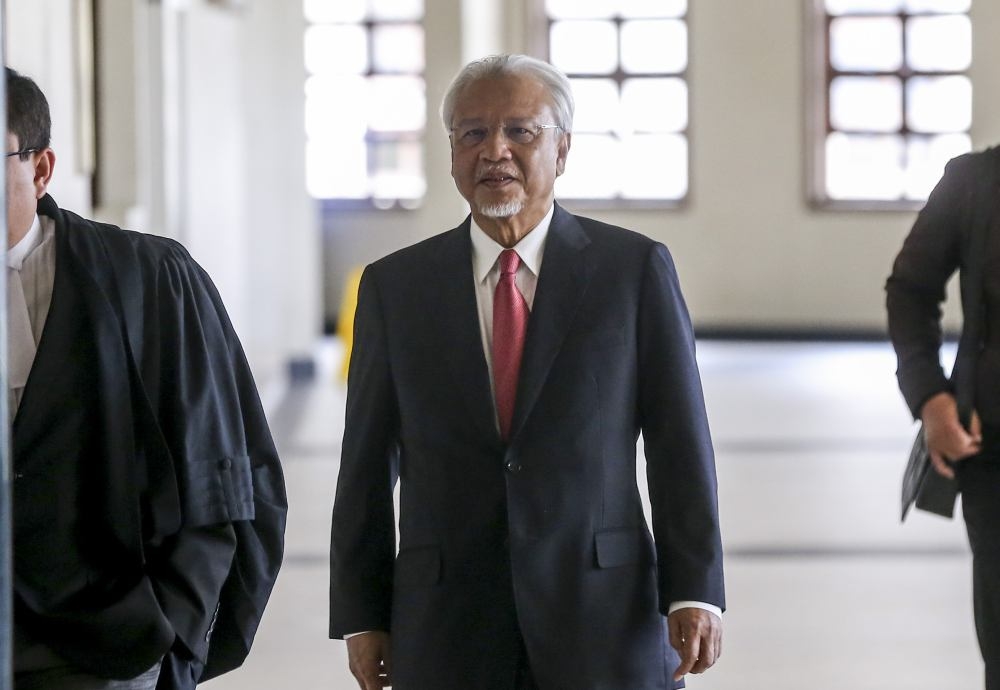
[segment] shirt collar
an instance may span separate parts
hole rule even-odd
[[[21,270],[24,261],[27,257],[41,242],[42,238],[41,227],[41,223],[37,213],[29,230],[21,240],[12,247],[8,249],[7,256],[7,266],[16,270]]]
[[[523,264],[537,277],[539,276],[545,242],[554,212],[554,205],[549,208],[543,219],[514,246]],[[475,276],[478,283],[482,283],[495,265],[500,254],[505,248],[494,240],[478,225],[473,216],[470,229]]]

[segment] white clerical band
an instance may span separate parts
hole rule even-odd
[[[35,355],[36,347],[29,314],[19,271],[8,266],[7,273],[8,342],[8,388],[23,388],[26,384]]]

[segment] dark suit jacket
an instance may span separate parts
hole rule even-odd
[[[976,386],[976,362],[983,336],[984,322],[981,276],[977,279],[968,270],[974,258],[984,256],[990,232],[1000,232],[1000,148],[995,147],[981,152],[962,155],[949,162],[943,176],[919,214],[896,259],[886,285],[889,334],[898,358],[897,376],[900,388],[914,418],[918,420],[923,403],[939,392],[951,390],[956,396],[963,421],[967,423],[973,406]],[[963,327],[959,350],[950,382],[940,364],[940,348],[942,343],[941,310],[947,282],[957,269],[959,274],[963,316]]]
[[[281,470],[245,357],[212,281],[178,243],[93,222],[63,210],[48,195],[39,202],[39,212],[56,222],[56,272],[52,306],[13,428],[14,486],[14,591],[17,625],[80,667],[102,676],[126,678],[137,676],[168,652],[159,688],[185,688],[239,665],[248,651],[281,561],[286,502]]]
[[[460,227],[386,257],[365,269],[358,302],[341,468],[334,509],[331,558],[331,636],[376,629],[391,631],[394,686],[401,690],[511,689],[521,638],[540,687],[579,690],[669,688],[677,659],[667,640],[663,615],[671,601],[698,600],[724,606],[722,556],[717,517],[715,468],[689,320],[667,248],[641,235],[570,214],[556,205],[528,329],[509,444],[499,438],[477,314],[468,219]],[[635,475],[636,439],[643,432],[653,517],[652,538],[644,521]],[[392,490],[400,477],[399,554],[395,558]]]

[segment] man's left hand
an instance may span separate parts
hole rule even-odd
[[[668,623],[670,644],[680,654],[681,662],[674,675],[674,681],[679,680],[688,673],[699,674],[711,667],[721,655],[722,627],[722,620],[712,612],[698,608],[681,608],[668,615]]]

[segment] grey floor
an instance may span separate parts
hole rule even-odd
[[[962,523],[915,513],[901,526],[898,511],[899,477],[914,429],[895,388],[893,354],[885,344],[782,344],[702,342],[699,357],[717,453],[728,594],[723,657],[711,672],[688,680],[693,690],[973,690],[983,687],[971,613],[971,563]],[[321,384],[292,392],[272,416],[284,462],[290,501],[286,561],[250,658],[243,668],[204,686],[210,690],[356,689],[347,669],[343,642],[326,640],[327,548],[346,393],[337,378],[337,343],[322,348]]]

